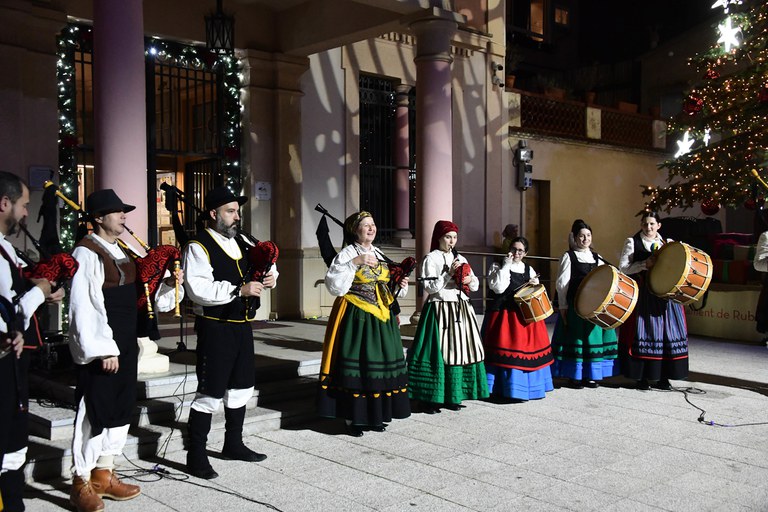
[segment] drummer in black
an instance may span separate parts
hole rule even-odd
[[[592,230],[583,220],[577,219],[572,226],[572,248],[564,253],[560,260],[560,265],[556,283],[560,314],[555,327],[552,340],[552,348],[555,359],[552,369],[553,377],[563,377],[569,379],[570,386],[578,389],[583,387],[596,388],[599,381],[618,374],[617,353],[617,337],[614,329],[603,329],[577,315],[575,307],[578,287],[591,270],[605,263],[598,254],[591,249],[592,239]]]
[[[626,239],[619,262],[620,270],[637,281],[639,288],[639,297],[634,311],[620,329],[620,348],[622,371],[627,378],[636,380],[638,389],[645,390],[651,389],[649,381],[657,381],[656,388],[667,390],[671,389],[670,379],[685,379],[688,375],[688,339],[686,322],[682,304],[656,296],[649,289],[647,276],[655,261],[654,253],[669,241],[663,239],[658,232],[661,227],[661,221],[657,212],[644,212],[641,218],[641,230],[631,237]]]

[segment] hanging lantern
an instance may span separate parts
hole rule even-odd
[[[217,0],[217,7],[215,13],[205,16],[206,34],[206,46],[211,52],[222,55],[232,54],[234,47],[234,18],[225,14],[222,10],[222,0]]]
[[[720,205],[718,201],[713,198],[709,198],[701,203],[701,210],[704,214],[709,216],[714,215],[718,213],[720,209]]]

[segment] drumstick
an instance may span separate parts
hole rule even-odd
[[[529,285],[530,284],[530,280],[537,278],[541,275],[540,274],[536,274],[536,275],[531,278],[530,278],[528,282],[526,282],[513,290],[513,292],[516,292],[524,287]]]
[[[753,169],[751,169],[751,173],[767,190],[768,188],[768,183],[762,179],[757,170]]]

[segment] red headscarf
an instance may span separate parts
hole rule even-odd
[[[441,220],[436,223],[434,227],[432,236],[431,241],[430,251],[434,250],[439,248],[439,239],[447,233],[452,231],[458,234],[459,230],[458,226],[451,221]]]

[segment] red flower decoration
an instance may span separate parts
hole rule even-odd
[[[706,72],[703,78],[708,79],[714,80],[719,78],[720,77],[720,73],[715,69],[713,68],[709,68]]]

